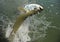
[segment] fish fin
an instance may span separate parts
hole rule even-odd
[[[19,10],[17,11],[24,12],[26,13],[25,9],[22,7],[18,7],[17,9]]]

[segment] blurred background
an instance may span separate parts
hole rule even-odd
[[[31,29],[28,29],[32,32],[29,33],[30,38],[31,36],[31,41],[27,41],[30,42],[60,42],[60,0],[0,0],[0,42],[8,42],[8,40],[9,39],[5,38],[5,31],[7,27],[9,22],[14,22],[15,21],[17,16],[19,15],[17,11],[17,7],[22,7],[26,5],[26,4],[35,3],[42,5],[44,8],[44,10],[40,13],[31,17],[29,17],[30,19],[30,24],[29,28]]]

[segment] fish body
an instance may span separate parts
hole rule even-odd
[[[17,18],[15,23],[14,23],[12,32],[10,34],[9,38],[12,37],[12,33],[16,34],[17,31],[21,25],[27,17],[35,14],[38,12],[40,12],[44,9],[43,8],[41,5],[35,4],[28,4],[27,6],[26,4],[24,8],[18,8],[20,12],[20,10],[22,10],[26,12],[22,14],[20,14]]]

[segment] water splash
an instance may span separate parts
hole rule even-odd
[[[44,15],[43,16],[41,16],[41,18],[36,18],[35,14],[34,16],[28,18],[23,22],[23,24],[19,27],[19,29],[16,34],[14,34],[16,36],[14,37],[13,42],[27,42],[27,41],[33,41],[39,38],[44,38],[46,36],[46,29],[49,29],[47,28],[51,23],[47,21],[45,19],[47,18]],[[6,37],[9,37],[10,34],[12,30],[12,26],[11,25],[13,25],[13,23],[11,22],[8,25],[7,29],[6,29]],[[31,33],[33,34],[31,35]],[[30,35],[27,34],[30,34]],[[38,20],[38,19],[40,19]],[[42,24],[44,24],[42,25]],[[45,20],[45,21],[44,21]],[[40,26],[41,25],[41,26]],[[44,26],[45,25],[45,26]],[[31,36],[30,35],[31,35]],[[32,37],[31,36],[32,36]]]
[[[31,41],[37,40],[38,39],[42,40],[46,38],[47,32],[48,27],[52,27],[57,28],[55,26],[51,26],[51,23],[53,23],[46,20],[46,16],[44,15],[43,15],[40,17],[39,17],[35,15],[31,17],[29,18],[31,18],[30,23],[30,28],[29,26],[30,32]]]
[[[11,32],[13,29],[12,27],[13,23],[11,22],[9,22],[7,27],[6,30],[6,35],[5,35],[7,39],[9,37]]]
[[[26,42],[31,40],[31,39],[28,34],[29,32],[29,20],[28,19],[25,21],[24,22],[19,28],[19,29],[16,34],[15,37],[14,41],[15,42]],[[19,39],[15,40],[17,37]]]
[[[54,26],[50,26],[51,24],[51,22],[49,22],[46,20],[46,16],[44,15],[43,15],[40,17],[36,16],[38,15],[33,15],[35,16],[29,17],[27,18],[19,28],[19,29],[15,35],[14,33],[15,36],[13,40],[13,42],[23,42],[32,41],[36,40],[40,38],[40,39],[44,39],[47,34],[47,31],[45,31],[49,28],[47,27],[52,27],[57,28]],[[9,22],[7,28],[5,29],[6,31],[6,36],[5,34],[6,38],[8,38],[12,30],[13,25],[14,23],[13,22],[9,20]],[[7,22],[6,21],[6,23],[7,23]],[[29,36],[29,34],[30,34],[30,35]]]
[[[31,39],[28,34],[29,32],[29,19],[25,19],[27,20],[23,22],[23,23],[19,28],[19,29],[15,35],[14,33],[15,36],[13,40],[13,42],[26,42],[31,40]],[[13,27],[9,26],[13,24],[10,22],[6,30],[6,37],[10,37],[9,36],[12,30],[12,28]]]

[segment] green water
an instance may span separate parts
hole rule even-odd
[[[51,26],[57,26],[54,28],[54,27],[48,27],[48,29],[47,29],[47,34],[46,37],[42,40],[39,39],[32,42],[60,42],[60,19],[59,19],[60,18],[60,1],[59,0],[38,0],[38,2],[37,3],[41,3],[44,6],[44,10],[43,13],[40,14],[47,14],[45,15],[48,18],[46,19],[47,21],[53,22],[51,23]],[[40,2],[39,1],[40,1]],[[43,4],[42,3],[43,3]],[[55,29],[56,28],[56,29]]]
[[[42,18],[43,19],[43,22],[47,21],[45,24],[46,24],[47,22],[51,22],[50,27],[49,26],[47,27],[46,34],[48,34],[45,37],[41,39],[41,38],[39,38],[30,42],[60,42],[60,0],[33,0],[36,1],[36,3],[41,4],[44,7],[44,10],[40,14],[36,15],[36,18],[41,18],[41,16],[43,16],[44,15],[44,17],[46,17],[46,19],[45,20]],[[0,22],[2,19],[1,18],[4,15],[8,17],[7,23],[8,22],[8,20],[13,20],[18,13],[17,13],[17,7],[23,5],[25,2],[23,0],[0,0]],[[3,40],[7,40],[2,36],[3,37],[3,39],[1,39],[1,36],[0,36],[0,40],[1,42],[5,42]],[[29,2],[26,2],[26,4],[31,2],[32,0],[29,0]],[[3,24],[3,23],[2,24],[0,23],[0,25],[4,25],[5,26],[4,24],[8,25],[6,23]],[[0,35],[4,35],[4,33],[0,33]],[[0,26],[0,28],[4,28]],[[40,24],[39,26],[41,26]],[[0,30],[2,32],[1,29]],[[38,20],[41,21],[41,20]],[[6,21],[6,19],[5,20]],[[42,25],[42,26],[44,26]],[[40,27],[39,27],[40,28]],[[45,27],[44,28],[45,28]],[[7,42],[7,41],[6,42]]]
[[[48,27],[48,29],[47,29],[47,35],[46,35],[45,39],[41,40],[39,39],[32,42],[60,42],[60,19],[59,19],[60,18],[60,1],[59,0],[38,0],[38,2],[37,3],[44,3],[42,4],[44,6],[44,12],[40,14],[47,14],[45,15],[48,18],[46,19],[47,21],[53,22],[51,23],[51,26],[57,26],[55,28],[54,27]],[[39,1],[40,1],[40,2]],[[55,29],[56,28],[56,29]]]

